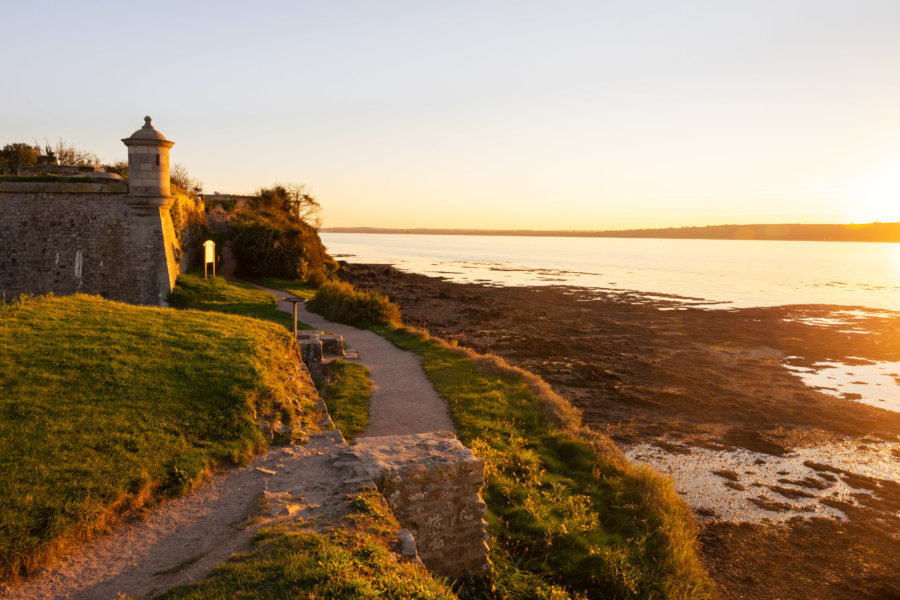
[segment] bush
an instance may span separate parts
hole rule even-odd
[[[318,313],[330,320],[353,325],[376,324],[388,324],[399,323],[400,319],[399,307],[383,295],[373,291],[360,291],[356,289],[349,283],[338,281],[330,281],[322,284],[307,305],[307,309]]]
[[[251,277],[273,277],[295,280],[313,279],[319,281],[326,280],[333,262],[328,256],[316,230],[306,223],[288,219],[273,211],[262,210],[255,212],[238,213],[232,223],[232,249],[240,271],[243,275]]]
[[[231,246],[242,274],[253,277],[275,277],[296,280],[302,280],[325,270],[324,248],[315,231],[311,228],[302,224],[285,227],[264,218],[254,218],[242,221],[236,226]]]

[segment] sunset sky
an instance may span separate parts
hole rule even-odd
[[[112,162],[127,156],[121,140],[140,126],[146,113],[162,133],[176,142],[170,157],[203,182],[206,192],[248,193],[275,182],[306,182],[323,205],[325,226],[599,229],[739,223],[900,221],[900,0],[728,0],[544,2],[187,2],[8,2],[1,22],[6,55],[0,104],[0,143],[64,140]]]

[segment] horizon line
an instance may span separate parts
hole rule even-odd
[[[868,223],[831,223],[819,224],[797,223],[768,223],[734,224],[610,230],[573,230],[429,228],[351,227],[322,227],[318,230],[323,233],[351,233],[445,235],[520,236],[547,237],[607,237],[715,239],[785,241],[855,241],[900,243],[900,222],[883,222],[876,221]]]

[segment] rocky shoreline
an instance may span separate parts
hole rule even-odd
[[[829,361],[839,364],[889,364],[900,360],[900,314],[883,311],[850,311],[829,306],[796,306],[708,311],[679,299],[558,286],[512,287],[456,283],[377,265],[349,265],[343,267],[341,276],[358,287],[383,292],[400,305],[406,322],[484,352],[491,352],[540,375],[581,410],[586,424],[610,436],[632,457],[670,474],[699,519],[703,557],[726,598],[900,598],[900,576],[895,563],[900,551],[900,480],[893,468],[900,463],[900,413],[855,402],[854,394],[808,387],[795,371],[814,372]]]

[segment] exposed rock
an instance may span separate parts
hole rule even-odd
[[[408,530],[414,539],[420,559],[431,571],[443,576],[460,576],[466,572],[483,573],[490,570],[487,552],[485,522],[486,507],[478,492],[484,484],[484,462],[467,448],[449,431],[421,434],[362,438],[351,448],[359,461],[355,466],[351,461],[341,460],[337,462],[349,476],[360,478],[367,475],[375,482],[400,524]]]

